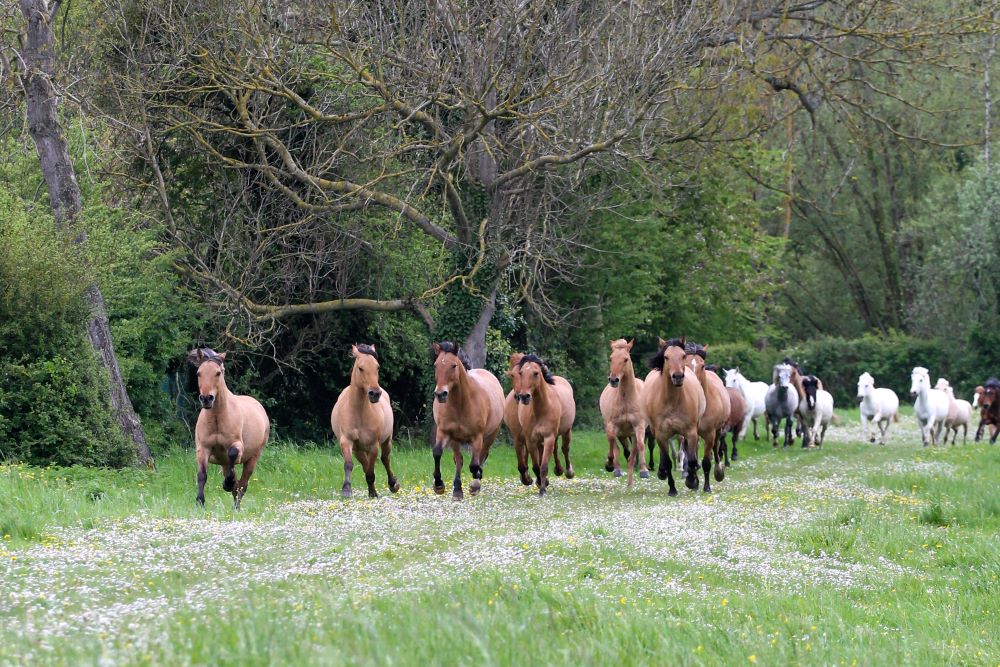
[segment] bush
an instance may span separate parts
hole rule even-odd
[[[87,281],[75,249],[57,238],[51,216],[28,212],[20,201],[0,189],[0,458],[42,463],[101,465],[124,465],[132,459],[132,451],[110,416],[108,385],[96,358],[85,337],[86,306],[82,294]]]

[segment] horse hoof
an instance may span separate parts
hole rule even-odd
[[[392,480],[389,484],[390,491],[395,494],[400,490],[401,486],[398,480]]]
[[[197,504],[203,509],[204,509],[205,505],[205,501],[204,496],[198,496],[196,499]]]
[[[614,471],[614,475],[616,478],[620,478],[622,475],[623,474],[621,470],[619,469],[615,469]]]
[[[691,476],[686,478],[685,483],[688,489],[696,490],[699,486],[697,476]]]
[[[677,496],[678,494],[676,488],[671,488],[668,493],[668,496]]]
[[[453,500],[456,501],[462,501],[464,498],[464,494],[461,490],[457,490],[453,492]]]
[[[724,481],[725,475],[725,469],[720,467],[716,467],[714,474],[715,481],[720,482]]]
[[[712,493],[712,491],[711,487],[707,486],[703,489],[703,493],[708,494]]]
[[[479,479],[474,479],[470,484],[470,492],[473,496],[477,495],[480,491],[481,487],[481,483]]]
[[[377,492],[373,490],[370,490],[368,494],[369,498],[372,499],[377,498],[379,497]]]
[[[539,496],[545,496],[547,493],[547,491],[545,487],[541,487],[540,489],[539,487]]]
[[[557,476],[563,476],[564,474],[564,469],[560,467],[556,467],[554,470],[554,474]]]
[[[657,475],[658,479],[662,481],[667,479],[667,471],[665,468],[661,468],[657,471]]]
[[[607,457],[609,458],[607,459],[604,467],[607,472],[611,472],[615,469],[614,468],[611,457]]]
[[[341,493],[342,497],[346,498],[350,498],[352,495],[352,488],[350,487],[343,487]]]
[[[566,479],[573,479],[575,476],[575,472],[572,468],[571,465],[570,467],[566,469],[565,476]]]
[[[642,479],[646,479],[650,478],[650,474],[649,471],[640,471],[639,476]]]
[[[235,474],[231,477],[225,477],[222,485],[222,489],[227,492],[232,492],[235,487]]]
[[[439,485],[437,484],[434,485],[434,492],[438,495],[442,495],[445,491],[445,487],[443,483]]]

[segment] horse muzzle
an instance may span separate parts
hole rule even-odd
[[[620,384],[620,378],[616,378],[610,377],[608,379],[608,384],[613,388],[618,388]]]
[[[529,405],[531,400],[531,395],[526,393],[522,393],[524,394],[519,394],[515,395],[515,400],[520,403],[524,405]]]
[[[213,407],[215,400],[215,396],[210,394],[208,395],[199,395],[199,400],[203,409],[210,409]]]
[[[442,391],[435,391],[434,394],[435,398],[438,402],[443,404],[447,402],[449,392],[446,390]]]
[[[376,390],[368,390],[367,394],[369,402],[374,404],[379,402],[383,392]]]
[[[680,374],[673,374],[670,376],[671,382],[674,386],[679,387],[683,385],[684,379],[684,374],[682,373]]]

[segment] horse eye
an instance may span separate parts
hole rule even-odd
[[[216,375],[217,377],[221,376],[221,371],[217,371]]]
[[[452,367],[452,369],[456,369],[457,368],[457,364],[453,364]]]

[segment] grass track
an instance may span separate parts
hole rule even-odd
[[[276,447],[267,450],[239,514],[232,511],[217,472],[209,478],[206,512],[194,507],[193,455],[181,451],[161,459],[159,472],[0,467],[0,659],[1,663],[511,665],[531,660],[553,665],[660,664],[1000,664],[995,638],[1000,634],[1000,446],[922,449],[908,419],[887,448],[861,444],[853,416],[830,433],[824,451],[777,450],[752,441],[711,497],[685,490],[672,500],[659,480],[643,480],[632,494],[601,468],[606,443],[599,433],[579,433],[573,438],[577,480],[553,480],[551,496],[541,500],[517,482],[510,448],[496,448],[487,465],[483,496],[458,504],[429,492],[431,456],[424,450],[396,451],[393,460],[404,487],[399,495],[372,501],[357,492],[364,479],[356,468],[354,499],[338,498],[343,465],[329,450]],[[377,487],[386,494],[384,472],[378,471]]]

